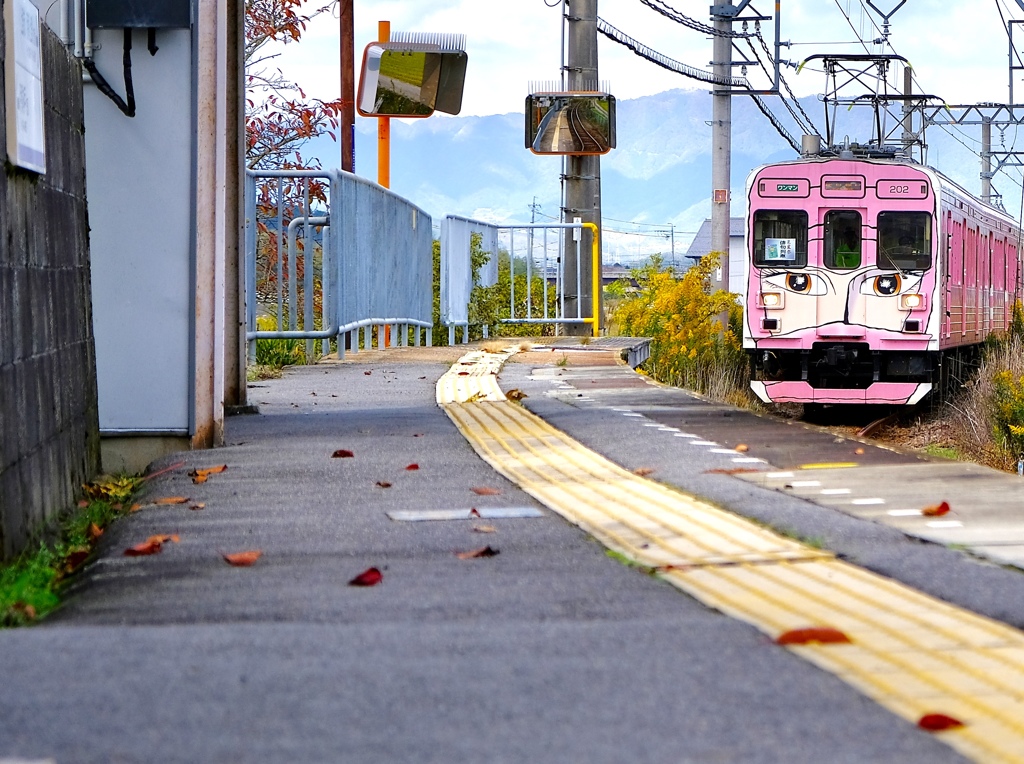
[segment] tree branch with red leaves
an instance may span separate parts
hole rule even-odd
[[[319,161],[303,159],[298,149],[309,140],[328,133],[335,140],[341,117],[341,100],[308,99],[302,89],[270,64],[277,55],[267,51],[268,44],[298,44],[311,19],[326,13],[333,13],[336,1],[312,8],[303,0],[245,0],[246,159],[247,167],[254,169],[319,169]]]

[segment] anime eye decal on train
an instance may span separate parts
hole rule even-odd
[[[829,283],[819,275],[802,272],[774,272],[765,274],[764,283],[797,294],[816,296],[821,296],[829,293]]]
[[[894,297],[906,292],[917,291],[923,279],[920,275],[907,277],[898,273],[884,272],[868,272],[864,276],[859,293],[866,295],[871,295],[883,297]]]

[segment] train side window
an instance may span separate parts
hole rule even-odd
[[[754,212],[753,229],[753,252],[754,264],[760,266],[803,267],[807,264],[808,215],[804,210],[758,210]]]
[[[825,214],[824,253],[824,265],[829,268],[840,269],[851,269],[860,267],[862,258],[862,220],[859,212],[846,210],[831,210]]]
[[[883,212],[878,214],[878,250],[877,263],[880,268],[890,268],[896,270],[924,270],[931,267],[931,215],[926,212]]]

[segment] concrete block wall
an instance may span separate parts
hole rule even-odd
[[[94,477],[100,466],[95,359],[92,323],[87,211],[85,193],[85,151],[81,68],[53,33],[42,28],[43,74],[47,167],[45,176],[16,170],[7,161],[0,176],[0,560],[16,554],[47,521],[73,504],[82,484]],[[4,99],[0,96],[0,148],[6,158],[6,122]],[[0,86],[5,86],[4,37],[0,31]]]

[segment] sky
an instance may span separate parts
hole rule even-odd
[[[558,83],[562,61],[562,21],[560,0],[354,0],[357,69],[366,44],[377,39],[378,21],[390,21],[392,32],[440,32],[466,35],[469,62],[461,116],[521,112],[532,83]],[[869,52],[896,52],[914,65],[917,91],[939,96],[949,103],[1008,102],[1008,40],[999,11],[1008,19],[1024,19],[1023,0],[907,0],[900,8],[900,0],[873,0],[873,6],[891,14],[890,49],[869,44]],[[819,53],[866,52],[857,40],[882,37],[880,14],[870,12],[868,0],[780,0],[781,38],[794,44],[782,50],[782,59],[797,62]],[[710,69],[712,39],[662,16],[639,0],[597,0],[598,15],[617,29],[664,55],[695,68]],[[310,27],[299,45],[283,46],[275,63],[312,97],[336,98],[339,88],[339,38],[337,18],[322,15]],[[707,90],[709,85],[668,71],[646,61],[619,44],[599,35],[599,77],[619,101],[677,88]],[[787,66],[783,75],[797,96],[823,92],[826,77],[811,63],[799,73]],[[663,0],[669,6],[698,21],[708,23],[710,0]],[[767,16],[775,12],[772,0],[754,0],[745,15],[753,8]],[[774,20],[762,24],[762,33],[771,48],[774,44]],[[1015,100],[1024,101],[1024,77],[1016,77]],[[1024,48],[1023,24],[1014,32],[1018,47]],[[762,77],[755,86],[766,87],[769,81]]]

